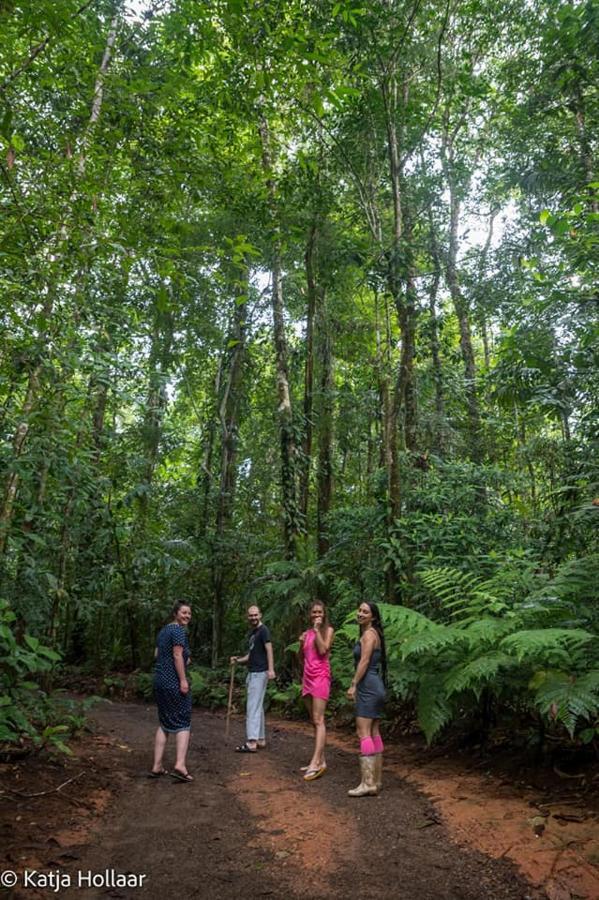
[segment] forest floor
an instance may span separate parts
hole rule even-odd
[[[188,761],[194,784],[147,778],[155,720],[155,708],[143,704],[105,702],[92,713],[96,731],[74,745],[75,755],[50,765],[40,759],[1,764],[3,810],[0,816],[0,870],[16,872],[17,884],[9,895],[15,900],[55,896],[70,898],[200,898],[226,900],[249,897],[290,898],[376,898],[382,900],[503,900],[546,897],[552,900],[599,897],[599,834],[597,813],[570,781],[550,793],[538,786],[519,784],[497,772],[483,772],[453,756],[424,756],[412,747],[389,743],[385,759],[384,792],[377,798],[351,799],[346,792],[359,781],[354,742],[346,733],[330,732],[327,775],[315,782],[304,783],[298,768],[309,760],[312,734],[307,725],[276,721],[269,731],[269,748],[251,756],[232,752],[243,735],[243,719],[235,718],[228,743],[224,740],[224,716],[194,709],[192,744]],[[87,888],[87,872],[106,878],[106,870],[145,876],[141,887],[110,885]],[[25,886],[23,873],[35,871]]]

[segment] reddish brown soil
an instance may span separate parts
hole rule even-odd
[[[306,785],[298,767],[308,761],[312,744],[309,728],[279,724],[271,731],[268,749],[252,756],[231,752],[242,734],[242,720],[234,721],[231,742],[225,745],[223,716],[196,711],[189,764],[197,779],[190,785],[175,783],[169,777],[154,781],[146,779],[155,720],[154,708],[135,704],[102,704],[94,715],[99,733],[80,742],[74,758],[50,766],[40,761],[1,766],[3,810],[0,818],[1,868],[15,870],[21,880],[24,869],[70,877],[75,886],[78,871],[146,874],[144,887],[64,888],[57,893],[18,884],[10,896],[16,900],[56,896],[68,898],[201,898],[227,900],[250,896],[281,898],[376,898],[382,900],[497,900],[549,896],[555,900],[599,895],[570,891],[559,861],[571,863],[580,848],[569,846],[553,864],[552,880],[544,877],[543,851],[538,854],[540,869],[527,871],[537,888],[526,881],[516,869],[522,845],[509,843],[522,827],[529,843],[540,851],[554,847],[554,836],[582,822],[541,816],[546,832],[537,838],[529,821],[537,812],[526,797],[497,792],[496,785],[480,776],[444,775],[442,761],[409,770],[390,748],[384,791],[380,798],[351,799],[345,792],[357,782],[357,756],[349,739],[335,736],[328,753],[329,770],[322,779]],[[581,880],[575,890],[588,890]],[[422,787],[436,799],[424,797]]]

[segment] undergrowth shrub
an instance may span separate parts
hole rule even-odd
[[[0,601],[0,744],[38,751],[47,749],[67,754],[71,752],[65,740],[82,729],[85,723],[85,710],[95,698],[83,704],[78,703],[57,692],[50,693],[43,689],[44,682],[61,658],[59,654],[28,633],[18,638],[13,628],[17,617],[5,601]]]
[[[426,569],[419,572],[420,583],[433,599],[427,608],[436,610],[436,618],[402,606],[379,604],[385,625],[389,668],[389,687],[393,699],[414,702],[419,723],[429,743],[449,724],[466,716],[478,716],[488,724],[490,707],[497,713],[509,710],[528,714],[565,739],[591,742],[599,733],[599,649],[593,612],[599,591],[595,581],[598,558],[594,556],[563,565],[553,578],[537,577],[536,587],[523,597],[515,597],[505,571],[487,580],[447,567]],[[351,645],[357,638],[358,628],[349,618],[339,630],[332,656],[335,674],[345,684],[351,678]]]

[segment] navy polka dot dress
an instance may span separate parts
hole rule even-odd
[[[186,695],[181,693],[179,685],[179,677],[176,671],[174,663],[173,648],[177,646],[183,646],[183,659],[186,667],[190,657],[190,653],[187,635],[182,625],[171,623],[162,628],[157,637],[157,655],[154,676],[154,691],[158,709],[159,722],[163,731],[173,733],[186,730],[190,730],[192,702],[191,691]]]

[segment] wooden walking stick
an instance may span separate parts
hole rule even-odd
[[[232,703],[234,682],[235,666],[235,661],[231,665],[231,671],[229,687],[228,698],[227,712],[226,717],[225,738],[227,741],[229,737],[230,723],[230,719],[232,708]]]

